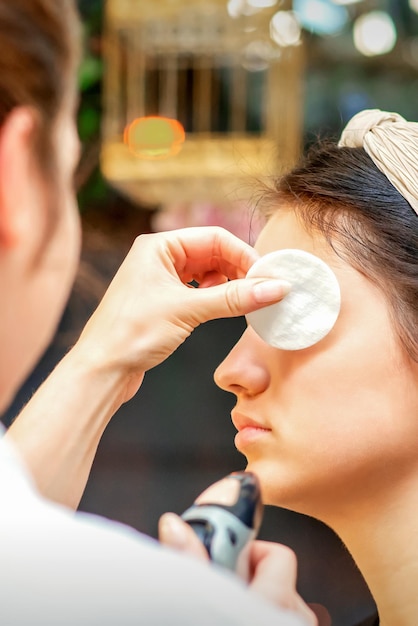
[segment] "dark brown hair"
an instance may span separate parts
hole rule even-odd
[[[274,190],[268,194],[268,211],[283,204],[291,205],[301,217],[306,227],[321,232],[337,253],[376,284],[387,296],[395,327],[402,342],[413,359],[418,362],[418,216],[402,195],[395,189],[362,148],[340,148],[328,142],[320,144],[309,151],[301,164],[276,182]]]
[[[68,93],[69,83],[72,79],[78,59],[78,21],[72,0],[0,0],[0,40],[1,44],[0,65],[0,126],[12,109],[20,105],[30,105],[39,113],[38,147],[44,159],[51,158],[51,154],[47,149],[51,126],[60,110],[63,99]]]
[[[70,96],[79,57],[79,23],[73,0],[0,0],[0,128],[13,108],[20,106],[29,106],[36,112],[37,124],[33,139],[34,153],[42,172],[49,177],[53,186],[54,177],[55,151],[52,142],[52,130],[65,98]],[[59,216],[51,207],[49,225],[50,231]]]

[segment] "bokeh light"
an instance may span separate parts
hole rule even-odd
[[[250,16],[255,14],[262,9],[258,6],[253,6],[246,0],[228,0],[227,5],[227,11],[230,17],[234,18],[238,18],[242,16]]]
[[[409,0],[409,5],[410,9],[417,13],[418,13],[418,0]]]
[[[373,11],[362,15],[355,21],[353,28],[353,33],[354,43],[358,51],[367,56],[374,56],[384,54],[390,52],[395,45],[397,38],[396,26],[388,13],[381,11]]]
[[[363,0],[332,0],[334,4],[339,5],[349,5],[356,4],[360,2],[363,2]]]
[[[266,40],[253,40],[247,45],[243,51],[241,64],[246,71],[254,72],[265,71],[271,62],[280,57],[281,52],[278,48],[274,48],[270,41]]]
[[[336,5],[330,0],[294,0],[293,5],[293,9],[301,25],[307,30],[319,35],[334,35],[342,30],[349,20],[349,15],[347,9],[343,6]]]
[[[127,126],[124,133],[124,142],[132,153],[137,157],[150,160],[164,159],[178,154],[182,147],[185,140],[185,132],[181,123],[177,120],[165,117],[155,116],[147,116],[136,119]]]
[[[301,27],[295,15],[292,11],[279,11],[272,16],[270,23],[270,36],[278,45],[284,47],[298,45],[301,41]]]
[[[275,6],[278,2],[278,0],[247,0],[248,4],[253,7],[256,8],[267,8]]]

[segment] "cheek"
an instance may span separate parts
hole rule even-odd
[[[265,489],[266,502],[289,507],[310,514],[319,515],[315,507],[326,498],[332,500],[357,498],[387,489],[388,481],[396,481],[418,466],[418,396],[416,388],[416,376],[389,327],[382,327],[382,333],[369,333],[369,344],[364,346],[364,337],[349,335],[333,349],[306,351],[305,355],[288,355],[287,367],[282,367],[282,379],[269,389],[269,401],[266,407],[273,426],[273,433],[262,449],[252,451],[248,456],[249,468],[259,474]]]
[[[338,445],[340,451],[349,449],[351,443],[355,441],[359,449],[368,447],[371,442],[381,442],[383,447],[390,433],[397,430],[399,423],[395,418],[398,412],[409,412],[405,395],[405,385],[407,365],[405,357],[387,328],[386,342],[376,334],[366,344],[359,338],[347,336],[343,344],[340,343],[337,349],[308,360],[289,374],[287,389],[284,389],[284,407],[294,418],[296,427],[303,437],[303,432],[309,433],[328,448],[328,453],[332,455],[332,445]]]
[[[349,290],[349,294],[360,294],[359,298],[355,296],[345,297],[343,309],[335,327],[327,337],[312,348],[299,352],[286,354],[285,380],[281,382],[290,407],[295,400],[304,414],[299,417],[313,429],[335,429],[334,434],[356,433],[359,427],[371,432],[393,417],[394,406],[404,403],[403,388],[409,361],[401,347],[390,320],[386,303],[382,296],[361,279]]]

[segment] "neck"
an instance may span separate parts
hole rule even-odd
[[[377,605],[381,626],[416,626],[418,611],[417,579],[418,575],[418,476],[413,480],[405,481],[395,494],[391,488],[380,497],[374,495],[358,505],[353,515],[353,507],[349,507],[332,518],[324,519],[339,535],[351,553],[366,581]]]

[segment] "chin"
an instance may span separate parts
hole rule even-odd
[[[261,489],[263,502],[267,505],[282,506],[281,497],[279,500],[278,496],[283,490],[284,486],[279,478],[279,472],[275,470],[265,462],[261,461],[254,461],[248,460],[246,470],[255,474],[259,480]]]
[[[295,480],[295,475],[289,476],[289,472],[284,471],[284,468],[275,466],[265,461],[257,460],[259,461],[248,461],[246,470],[254,473],[259,478],[263,501],[265,505],[280,507],[295,511],[301,513],[306,513],[306,499],[304,496],[305,489],[301,481]]]

